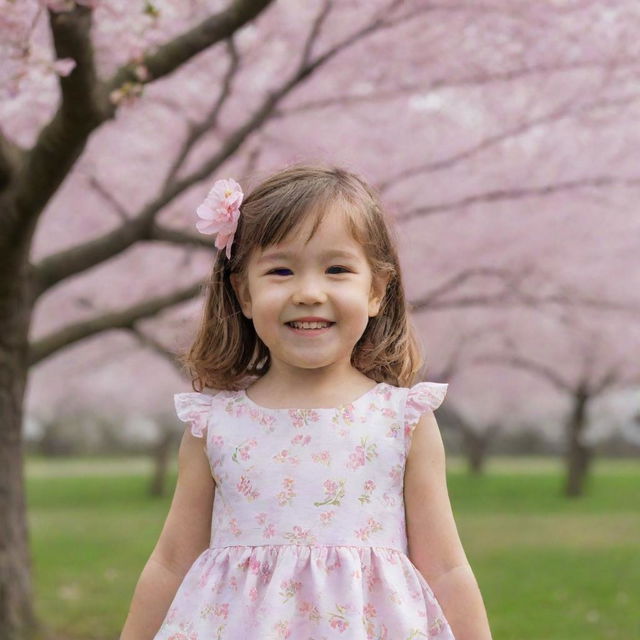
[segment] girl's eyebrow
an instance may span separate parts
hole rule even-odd
[[[277,252],[269,253],[263,255],[258,261],[258,263],[262,263],[272,261],[289,258],[293,253],[289,251],[281,251]],[[353,252],[342,250],[331,250],[323,253],[323,256],[330,257],[343,257],[348,259],[357,260],[358,258]]]

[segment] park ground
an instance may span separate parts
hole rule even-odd
[[[563,474],[561,460],[545,458],[490,458],[484,476],[469,476],[462,459],[448,459],[448,488],[459,532],[483,595],[495,640],[620,640],[640,637],[637,596],[640,579],[640,517],[640,465],[638,460],[596,460],[583,497],[568,500],[561,493]],[[176,477],[175,463],[171,468],[165,497],[150,498],[151,461],[147,459],[72,458],[48,459],[29,457],[26,464],[27,496],[37,614],[52,631],[52,640],[118,640],[137,579],[160,532],[170,504]]]

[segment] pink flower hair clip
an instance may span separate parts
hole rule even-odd
[[[217,234],[214,245],[219,249],[226,249],[226,258],[231,259],[231,249],[240,214],[240,207],[244,195],[239,184],[234,179],[221,179],[216,181],[201,205],[197,208],[196,212],[200,219],[196,223],[197,230],[205,234]]]

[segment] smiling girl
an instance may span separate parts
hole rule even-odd
[[[434,412],[444,399],[448,384],[414,380],[422,364],[420,347],[408,315],[397,252],[378,196],[361,178],[342,168],[298,165],[272,175],[245,197],[235,180],[218,180],[198,211],[200,232],[216,234],[217,253],[208,285],[202,320],[193,344],[182,359],[190,372],[194,391],[175,394],[176,415],[187,424],[179,451],[178,483],[166,523],[137,584],[121,640],[370,639],[490,640],[490,630],[480,592],[459,538],[447,492],[444,449]]]

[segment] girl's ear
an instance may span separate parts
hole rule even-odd
[[[237,273],[232,273],[230,276],[230,281],[235,294],[243,313],[247,318],[251,318],[251,300],[246,280]]]
[[[376,274],[372,278],[372,282],[368,313],[369,317],[373,317],[377,315],[380,309],[380,307],[385,295],[387,286],[390,276],[389,274],[384,275]]]

